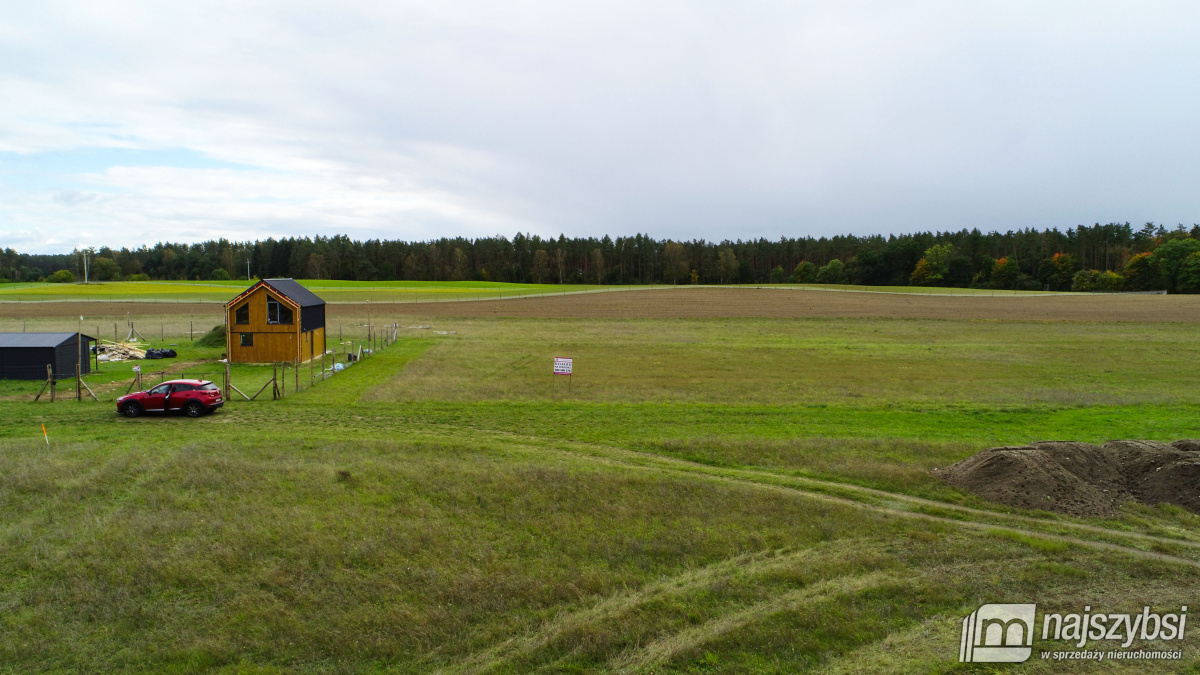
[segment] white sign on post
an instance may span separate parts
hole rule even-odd
[[[573,359],[569,357],[555,357],[554,362],[554,367],[553,371],[555,375],[572,375]]]

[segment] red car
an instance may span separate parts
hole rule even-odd
[[[147,391],[133,393],[118,398],[116,403],[118,412],[129,417],[136,417],[146,412],[174,412],[181,411],[191,417],[198,417],[206,412],[213,412],[224,404],[220,389],[210,381],[181,379],[168,381],[154,387]]]

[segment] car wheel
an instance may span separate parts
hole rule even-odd
[[[187,416],[194,418],[201,416],[204,411],[204,406],[197,401],[189,401],[184,407],[184,411]]]
[[[143,412],[143,407],[139,404],[133,401],[125,403],[122,407],[122,413],[129,418],[134,418],[140,416]]]

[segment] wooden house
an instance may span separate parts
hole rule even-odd
[[[292,279],[265,279],[257,282],[225,305],[227,336],[227,352],[230,362],[264,363],[306,361],[323,353],[326,348],[325,319],[325,302]]]

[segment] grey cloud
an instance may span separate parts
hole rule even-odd
[[[214,226],[205,202],[233,218],[263,218],[264,230],[333,233],[352,227],[364,236],[480,235],[519,229],[553,235],[649,232],[658,236],[707,238],[908,231],[915,229],[1042,227],[1108,220],[1200,221],[1194,164],[1198,7],[1187,3],[565,3],[265,3],[176,6],[147,3],[27,3],[11,12],[0,48],[0,77],[26,104],[0,108],[0,148],[27,151],[109,144],[190,148],[221,159],[295,175],[294,183],[325,195],[311,214],[274,215],[245,206],[264,197],[218,187],[181,199],[148,172],[121,188],[198,237]],[[113,217],[78,204],[68,212],[46,209],[42,218],[81,225]]]

